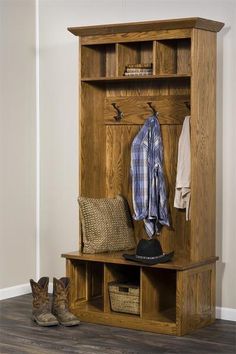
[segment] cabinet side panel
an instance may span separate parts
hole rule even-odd
[[[192,42],[192,69],[191,92],[191,148],[192,164],[191,179],[192,183],[191,188],[192,193],[191,200],[191,260],[198,260],[215,255],[215,190],[216,186],[215,175],[216,143],[215,138],[216,94],[216,33],[193,29]]]
[[[71,280],[71,286],[69,296],[69,305],[71,309],[75,309],[78,305],[80,303],[87,300],[87,284],[86,267],[86,263],[84,262],[75,262],[72,260],[67,259],[66,262],[66,276],[70,278]]]
[[[88,197],[98,198],[105,196],[105,144],[103,143],[105,140],[105,130],[102,123],[103,117],[104,91],[101,87],[84,83],[81,84],[81,101],[80,108],[81,112],[80,117],[80,181],[80,195]]]
[[[176,315],[177,333],[179,335],[183,335],[197,329],[205,326],[215,321],[215,264],[211,264],[184,271],[179,271],[177,275],[177,293],[176,297],[177,307]]]

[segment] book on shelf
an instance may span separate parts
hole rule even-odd
[[[127,64],[125,68],[124,75],[127,76],[136,76],[151,75],[153,74],[152,63],[136,63],[134,64]]]
[[[126,68],[126,71],[124,72],[131,72],[129,73],[136,72],[142,72],[147,73],[152,72],[152,68],[143,68],[145,69],[141,68]]]
[[[125,72],[124,75],[127,76],[146,76],[154,74],[151,72],[144,72],[140,71],[138,72]]]
[[[152,63],[134,63],[136,64],[130,63],[132,64],[128,64],[127,63],[126,68],[144,68],[142,69],[148,68],[152,68]]]

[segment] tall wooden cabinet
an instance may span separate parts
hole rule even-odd
[[[146,120],[152,113],[147,102],[151,102],[159,113],[164,149],[164,168],[167,184],[172,227],[163,229],[160,239],[164,251],[175,251],[174,259],[170,262],[153,266],[147,266],[122,259],[122,253],[86,255],[78,251],[62,254],[66,259],[67,275],[71,277],[72,287],[70,306],[72,311],[85,321],[171,334],[181,335],[213,322],[215,317],[215,263],[217,259],[215,255],[215,134],[216,98],[216,33],[223,27],[223,23],[197,18],[70,28],[70,32],[80,37],[79,78],[80,112],[80,124],[79,171],[80,195],[90,197],[113,197],[120,193],[127,198],[131,208],[130,151],[132,140]],[[191,114],[191,221],[186,221],[184,210],[178,210],[173,207],[177,162],[178,142],[184,117]],[[111,310],[108,291],[108,282],[115,280],[135,280],[140,284],[140,316],[116,313]],[[124,76],[125,66],[131,63],[152,63],[152,75],[140,76]],[[137,240],[145,236],[142,222],[135,222],[135,236]],[[122,118],[117,120],[113,102],[122,112]],[[190,102],[191,112],[186,102]]]

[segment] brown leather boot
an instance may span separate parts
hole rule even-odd
[[[59,279],[53,278],[53,293],[52,312],[57,318],[60,323],[65,326],[71,326],[78,325],[80,322],[78,318],[70,312],[69,313],[68,304],[68,299],[70,284],[70,279],[66,277],[63,277]]]
[[[49,301],[48,288],[49,278],[47,277],[41,277],[38,282],[36,282],[32,279],[30,279],[31,289],[32,289],[33,301],[32,318],[38,325],[43,326],[54,326],[59,324],[56,318],[51,312],[49,306]]]

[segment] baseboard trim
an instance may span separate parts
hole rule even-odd
[[[219,319],[232,321],[236,321],[236,309],[223,307],[216,307],[216,318]]]
[[[26,294],[31,293],[31,288],[29,283],[25,283],[27,284],[23,284],[11,287],[0,289],[0,300],[2,300]],[[49,293],[52,293],[53,289],[53,284],[51,281],[49,284]]]
[[[18,296],[26,294],[31,292],[30,285],[28,282],[27,284],[23,284],[6,288],[0,289],[0,300],[2,300]]]

